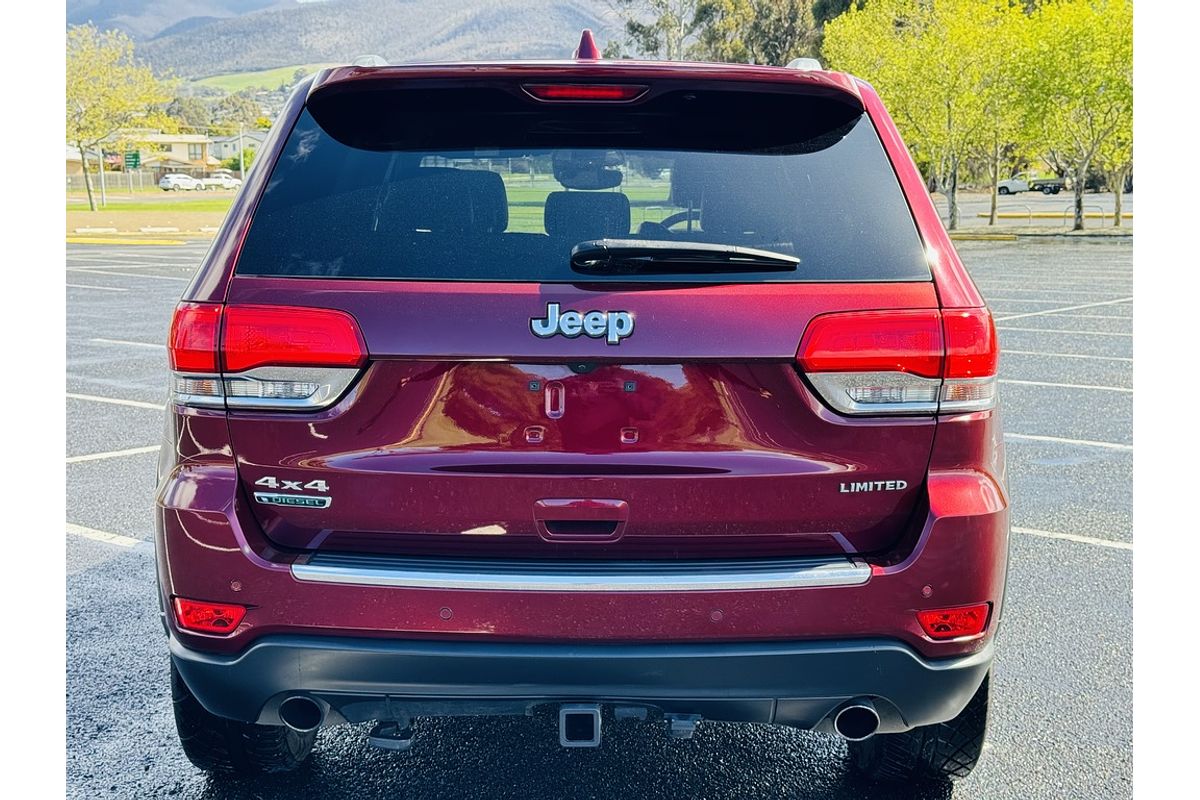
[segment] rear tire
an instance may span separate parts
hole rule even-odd
[[[986,731],[990,674],[984,680],[974,697],[957,717],[946,722],[917,728],[901,734],[878,734],[864,741],[848,743],[851,769],[857,774],[873,780],[891,782],[949,781],[965,778],[976,766],[982,752]]]
[[[177,730],[184,753],[193,764],[206,772],[246,775],[287,772],[296,769],[311,752],[318,731],[301,734],[284,727],[240,722],[219,717],[204,709],[188,688],[172,662],[170,669],[172,699]]]
[[[1002,186],[998,188],[998,194],[1003,195],[1009,195],[1010,191],[1008,187]]]

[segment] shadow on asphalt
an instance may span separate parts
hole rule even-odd
[[[559,748],[554,721],[537,717],[417,720],[413,749],[405,755],[380,751],[367,744],[368,725],[324,730],[309,761],[296,773],[253,779],[206,779],[201,797],[211,800],[270,800],[274,798],[499,798],[656,798],[783,797],[813,800],[868,798],[875,800],[943,800],[954,795],[945,784],[901,787],[866,783],[852,778],[845,770],[845,745],[832,737],[770,726],[705,723],[691,741],[669,739],[660,723],[606,722],[604,743],[599,750]]]

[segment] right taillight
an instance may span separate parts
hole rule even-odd
[[[172,400],[183,405],[238,409],[311,410],[326,407],[336,400],[355,378],[367,360],[367,350],[355,319],[345,312],[332,309],[279,306],[254,306],[184,303],[177,308],[171,329],[169,355],[172,371]]]
[[[806,330],[797,355],[799,366],[822,398],[835,410],[848,415],[957,413],[987,409],[994,406],[998,349],[994,326],[988,310],[982,308],[940,311],[935,309],[833,313],[815,317]]]

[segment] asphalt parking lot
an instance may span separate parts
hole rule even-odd
[[[237,782],[211,780],[187,763],[175,739],[168,688],[166,646],[156,617],[152,548],[154,480],[166,382],[165,339],[172,309],[208,244],[191,243],[179,246],[67,245],[67,772],[70,797],[304,798],[610,798],[841,798],[913,796],[852,782],[843,767],[844,745],[831,737],[758,725],[703,724],[692,741],[671,741],[662,728],[626,722],[607,727],[599,750],[563,750],[551,721],[538,718],[418,721],[413,751],[399,755],[373,750],[364,725],[323,730],[310,763],[293,775]],[[998,642],[988,747],[978,770],[952,792],[954,798],[1122,798],[1132,795],[1131,700],[1132,248],[1128,239],[1045,240],[1010,242],[959,242],[958,249],[994,310],[1002,341],[1001,380],[1014,528],[1007,604]]]

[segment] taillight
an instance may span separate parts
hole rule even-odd
[[[921,610],[916,612],[917,619],[926,635],[935,640],[946,640],[979,635],[986,629],[990,610],[989,602],[969,606],[940,609]]]
[[[367,360],[367,350],[355,319],[345,312],[331,309],[278,306],[249,306],[184,303],[178,307],[172,324],[169,353],[173,374],[172,399],[179,404],[206,407],[309,410],[325,407],[335,401],[353,380]]]
[[[536,99],[544,101],[573,102],[629,102],[639,97],[647,91],[648,87],[644,85],[618,84],[576,84],[554,83],[552,84],[524,84],[523,89]]]
[[[994,326],[986,309],[942,311],[931,309],[834,313],[814,317],[805,332],[797,356],[799,365],[822,398],[835,410],[847,414],[925,414],[982,410],[994,406],[997,348]]]
[[[214,634],[228,634],[233,632],[244,618],[247,609],[243,606],[232,604],[212,603],[176,597],[173,603],[177,623],[183,630]]]
[[[211,373],[217,371],[217,346],[222,306],[214,304],[182,303],[176,309],[170,329],[168,351],[171,370],[182,372],[200,372]]]

